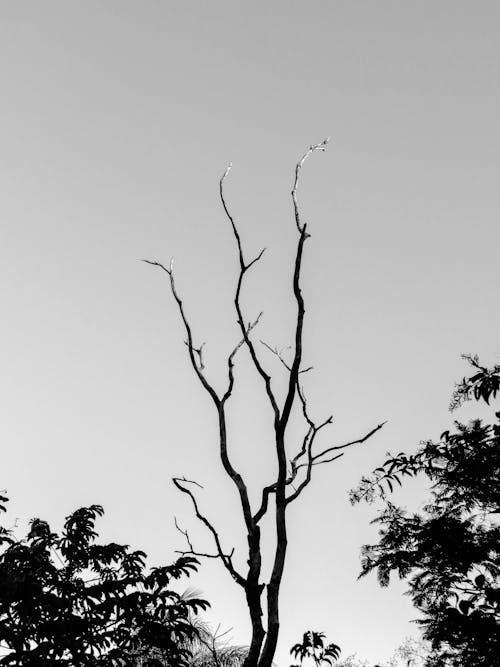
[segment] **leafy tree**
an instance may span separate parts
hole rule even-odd
[[[309,659],[313,661],[316,667],[320,667],[323,663],[331,667],[338,660],[341,650],[339,646],[333,643],[325,645],[324,640],[325,636],[323,632],[310,631],[306,631],[303,636],[302,642],[296,644],[291,648],[290,652],[295,658],[299,657],[302,666],[304,660]]]
[[[300,173],[304,164],[312,154],[326,150],[328,139],[310,147],[296,165],[291,193],[294,223],[297,231],[297,243],[291,283],[296,310],[296,317],[291,337],[294,343],[289,357],[284,356],[279,348],[262,341],[260,346],[253,338],[261,315],[252,320],[245,316],[241,300],[242,291],[249,271],[262,257],[264,250],[250,260],[246,258],[240,232],[227,204],[223,188],[231,167],[222,176],[219,186],[221,202],[235,243],[239,267],[234,294],[234,303],[240,339],[228,355],[225,372],[227,376],[226,387],[219,393],[209,379],[205,365],[204,346],[197,344],[175,277],[172,262],[169,267],[157,261],[143,260],[165,271],[168,276],[171,291],[185,330],[187,351],[193,371],[213,404],[217,415],[219,455],[222,467],[233,484],[239,500],[248,547],[243,560],[245,566],[239,567],[233,549],[225,549],[219,528],[200,508],[196,492],[200,485],[184,477],[175,477],[173,481],[178,490],[189,498],[196,516],[213,538],[215,553],[207,554],[196,549],[187,532],[181,529],[187,543],[186,555],[218,557],[231,577],[241,589],[247,603],[252,631],[245,667],[271,667],[276,648],[280,626],[280,591],[288,547],[287,522],[289,508],[309,484],[318,465],[338,460],[348,447],[365,442],[384,425],[379,424],[363,435],[343,444],[319,447],[319,442],[325,427],[332,423],[332,416],[317,422],[312,418],[301,380],[310,367],[303,367],[303,332],[305,317],[305,304],[301,286],[302,259],[306,242],[311,237],[308,225],[303,221],[297,198]],[[270,407],[270,425],[273,434],[270,444],[275,455],[276,471],[273,480],[260,480],[255,506],[251,499],[247,481],[236,466],[228,448],[227,429],[227,409],[234,389],[236,356],[241,351],[247,352],[253,368],[262,383],[262,390]],[[271,373],[263,354],[273,354],[285,379],[284,395],[280,396],[276,387],[282,379]],[[267,541],[271,551],[263,552],[261,534],[263,519],[273,511],[274,516],[272,522],[273,538]],[[303,436],[297,440],[290,433],[290,424],[295,412],[303,422]],[[267,581],[263,581],[262,568],[265,561],[269,562],[271,574]],[[265,591],[265,605],[262,599]]]
[[[388,585],[392,571],[407,580],[413,602],[423,615],[424,638],[431,642],[432,650],[425,663],[429,667],[489,667],[500,664],[500,526],[497,519],[500,509],[500,412],[495,412],[491,425],[477,419],[465,424],[455,421],[455,429],[444,431],[438,442],[424,441],[414,455],[400,453],[387,459],[370,477],[363,478],[360,487],[352,493],[352,500],[372,499],[378,495],[384,496],[405,476],[426,475],[432,484],[430,501],[420,513],[411,514],[388,501],[374,522],[380,527],[378,544],[363,547],[362,576],[376,569],[381,585]],[[475,372],[456,386],[450,409],[454,409],[467,400],[483,401],[488,405],[500,389],[500,365],[489,369],[480,364],[477,356],[465,356]]]
[[[190,655],[185,643],[195,632],[189,615],[209,606],[206,601],[196,598],[185,600],[170,588],[171,582],[196,571],[197,560],[184,556],[171,565],[154,568],[146,574],[144,551],[131,551],[127,545],[96,543],[95,520],[104,513],[99,504],[77,510],[67,517],[61,535],[54,533],[46,521],[32,519],[26,539],[18,540],[4,527],[0,532],[0,645],[3,650],[0,659],[0,665],[23,667],[47,667],[55,665],[114,667],[137,664],[134,656],[148,654],[148,661],[140,660],[143,665],[162,664],[158,657],[167,657],[169,665],[185,666]],[[6,497],[0,497],[0,510],[5,511]]]

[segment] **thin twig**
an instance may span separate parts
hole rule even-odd
[[[291,370],[290,366],[287,363],[284,359],[282,355],[283,349],[290,349],[290,346],[284,347],[281,351],[276,348],[272,348],[269,344],[262,340],[260,340],[260,343],[276,356],[286,369],[290,372]]]
[[[245,342],[245,338],[242,338],[232,351],[229,356],[227,361],[228,371],[228,386],[226,391],[221,402],[223,406],[230,396],[231,396],[234,384],[234,360],[235,356],[240,348],[242,347]],[[246,329],[247,337],[252,330],[259,322],[263,314],[262,310],[256,319],[252,322],[248,323]]]
[[[241,586],[245,587],[245,580],[235,569],[232,562],[232,557],[234,550],[229,554],[225,554],[222,548],[218,533],[212,524],[200,511],[195,497],[191,490],[183,485],[188,484],[193,484],[202,488],[198,483],[187,479],[185,477],[181,478],[174,477],[172,480],[175,486],[182,492],[189,496],[193,505],[196,517],[205,525],[212,534],[216,547],[218,556],[235,581]],[[213,557],[206,554],[197,554],[209,557]]]
[[[187,345],[191,364],[203,387],[209,394],[216,406],[218,415],[219,427],[219,448],[221,461],[225,471],[237,488],[239,495],[245,522],[249,530],[253,527],[251,510],[247,486],[240,473],[238,473],[230,461],[227,449],[227,434],[225,412],[225,402],[232,391],[227,392],[221,400],[214,388],[208,381],[203,372],[202,345],[199,349],[194,346],[191,328],[183,307],[183,303],[176,288],[172,259],[168,269],[158,261],[142,260],[147,263],[160,268],[169,275],[171,290],[178,307],[187,335]],[[232,390],[231,377],[232,371],[231,367],[230,382],[230,390]],[[245,334],[248,341],[248,333],[245,327]],[[249,326],[248,331],[253,327]]]
[[[335,451],[342,450],[357,444],[361,444],[368,440],[372,436],[382,428],[387,422],[385,421],[375,427],[359,439],[353,440],[343,444],[329,447],[321,452],[317,454],[313,457],[313,460],[316,461],[326,454]],[[320,464],[324,461],[319,461]]]
[[[307,402],[303,388],[298,383],[297,388],[297,392],[301,402],[303,415],[309,427],[308,431],[305,435],[301,449],[291,462],[292,471],[289,480],[294,481],[300,468],[306,467],[306,475],[295,490],[286,500],[286,504],[288,504],[297,498],[302,492],[305,487],[310,483],[312,476],[312,468],[314,464],[314,458],[312,453],[314,441],[318,433],[325,427],[331,424],[333,420],[332,414],[317,426],[309,415],[307,407]],[[304,463],[297,463],[303,455],[307,455],[307,461]]]
[[[197,349],[194,344],[191,327],[185,313],[183,302],[178,293],[176,287],[173,266],[173,258],[170,263],[170,268],[165,267],[161,262],[144,259],[144,262],[161,269],[169,275],[171,290],[173,296],[176,302],[183,322],[187,337],[186,345],[189,351],[189,355],[192,366],[202,385],[209,394],[217,407],[220,405],[220,400],[216,391],[208,381],[203,373],[204,367],[202,353],[203,344]]]
[[[309,147],[309,148],[297,164],[295,170],[295,178],[293,187],[291,192],[294,208],[296,226],[300,234],[304,231],[305,224],[301,224],[299,207],[298,205],[297,194],[300,172],[304,163],[311,154],[316,151],[320,151],[324,152],[326,150],[330,137],[328,137],[320,143]]]
[[[240,270],[234,298],[234,302],[238,323],[243,336],[244,341],[248,349],[254,365],[258,373],[264,381],[266,392],[274,414],[275,428],[277,425],[280,417],[278,405],[271,386],[271,379],[269,375],[262,366],[256,352],[255,347],[247,331],[240,303],[240,295],[245,274],[263,255],[265,248],[251,261],[247,264],[244,257],[241,239],[239,232],[234,219],[230,212],[225,198],[224,189],[224,183],[232,166],[230,163],[220,180],[219,185],[220,198],[226,215],[230,222],[234,237],[237,245]]]

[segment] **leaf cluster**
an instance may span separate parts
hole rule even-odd
[[[326,646],[324,640],[325,636],[323,632],[310,631],[306,631],[303,636],[302,642],[296,644],[291,648],[290,652],[295,659],[299,658],[301,663],[308,658],[312,659],[317,667],[324,663],[330,666],[339,659],[341,651],[340,647],[332,642]]]
[[[471,376],[467,378],[464,377],[461,382],[456,383],[450,404],[449,409],[453,411],[465,402],[473,398],[478,402],[481,398],[488,405],[490,398],[495,398],[500,389],[500,365],[495,365],[491,368],[484,367],[480,363],[477,355],[461,355],[473,368],[476,372]]]
[[[186,641],[194,632],[189,615],[209,606],[206,601],[199,599],[184,600],[170,588],[171,582],[196,571],[197,560],[184,556],[171,565],[154,568],[147,572],[145,568],[145,553],[117,543],[101,544],[97,542],[96,519],[103,515],[103,508],[97,504],[77,510],[67,517],[60,535],[52,531],[48,523],[38,518],[32,520],[26,539],[16,540],[6,534],[0,535],[0,646],[3,650],[0,656],[0,665],[25,667],[61,665],[72,665],[108,667],[135,665],[134,654],[150,650],[167,657],[171,665],[185,665],[189,656]]]
[[[431,483],[431,499],[420,513],[410,514],[387,500],[374,522],[379,526],[379,543],[363,547],[361,577],[375,570],[381,585],[388,585],[392,572],[408,581],[410,595],[415,605],[423,614],[424,638],[431,642],[434,651],[427,661],[428,667],[490,667],[498,662],[500,651],[500,526],[497,519],[500,508],[500,412],[496,412],[490,425],[476,419],[465,425],[456,420],[454,432],[445,431],[437,442],[423,442],[415,454],[390,456],[371,476],[363,479],[359,488],[352,493],[351,500],[372,499],[377,495],[385,496],[395,480],[400,483],[404,476],[426,475]],[[489,371],[481,368],[475,356],[471,362],[476,373],[461,383],[463,397],[469,392],[477,400],[488,402],[497,395],[500,367],[496,366]]]

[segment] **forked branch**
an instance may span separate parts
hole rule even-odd
[[[197,482],[183,478],[174,477],[172,480],[175,486],[183,493],[189,496],[193,505],[195,514],[199,521],[203,523],[211,533],[215,543],[217,555],[215,556],[194,551],[186,532],[180,529],[185,536],[190,547],[190,551],[185,553],[191,553],[195,555],[209,557],[216,557],[220,558],[222,562],[233,578],[240,586],[245,587],[245,580],[235,569],[232,562],[232,557],[234,550],[228,555],[223,551],[219,535],[212,523],[200,512],[197,501],[192,491],[184,485],[193,484],[202,488]]]
[[[234,385],[234,359],[238,351],[245,343],[245,338],[242,338],[232,351],[228,357],[227,363],[228,369],[228,386],[226,391],[221,402],[223,406],[230,396],[231,396]],[[253,328],[258,324],[263,313],[261,312],[258,316],[254,321],[249,323],[246,328],[247,338]]]
[[[250,332],[245,324],[240,302],[240,296],[244,277],[246,273],[263,255],[265,248],[252,260],[248,264],[245,262],[240,234],[233,217],[229,210],[225,197],[224,190],[224,183],[232,166],[230,163],[220,180],[219,186],[220,198],[227,217],[231,225],[232,230],[237,246],[240,269],[234,298],[234,302],[238,324],[242,333],[243,339],[249,351],[254,366],[264,382],[266,392],[274,414],[275,427],[277,426],[280,416],[278,405],[271,384],[271,377],[264,369],[257,355],[254,344],[249,335]]]
[[[184,537],[188,546],[188,550],[175,550],[175,553],[178,553],[182,555],[186,555],[189,554],[198,557],[217,559],[221,558],[220,553],[207,553],[198,551],[194,548],[189,535],[188,531],[182,528],[179,524],[176,517],[174,517],[174,523],[176,528]],[[225,555],[224,554],[224,558],[232,558],[234,551],[234,547],[229,554]]]
[[[365,442],[383,427],[387,422],[385,421],[376,426],[363,436],[358,439],[353,440],[343,444],[329,447],[312,457],[314,465],[324,463],[329,461],[327,460],[319,460],[325,455],[335,451],[342,450],[357,444],[361,444]]]
[[[184,309],[183,302],[178,293],[176,288],[173,267],[173,259],[171,260],[170,269],[160,262],[144,259],[145,263],[158,267],[168,274],[170,280],[171,292],[177,304],[186,333],[187,339],[185,342],[189,352],[189,355],[192,366],[203,387],[209,394],[218,408],[220,404],[220,400],[216,391],[208,381],[203,373],[204,367],[202,352],[204,343],[197,349],[193,343],[192,331]]]
[[[187,553],[202,557],[220,559],[234,580],[244,588],[252,624],[252,641],[245,660],[245,667],[272,667],[279,631],[279,596],[287,549],[287,508],[303,491],[311,481],[314,467],[334,461],[343,456],[348,448],[365,442],[382,428],[383,424],[378,425],[360,438],[338,445],[331,445],[317,452],[319,435],[333,420],[332,415],[318,422],[311,417],[304,391],[300,384],[301,376],[313,367],[302,368],[305,304],[301,289],[301,275],[304,244],[309,237],[308,226],[302,219],[298,201],[298,193],[302,167],[312,153],[325,151],[329,138],[320,143],[310,146],[295,166],[291,193],[295,224],[298,234],[291,284],[296,307],[293,341],[289,355],[261,340],[262,345],[275,355],[286,371],[286,385],[284,396],[275,394],[275,386],[260,357],[265,354],[254,340],[253,330],[259,322],[262,313],[254,320],[245,317],[241,303],[243,286],[247,272],[262,258],[265,248],[248,261],[245,256],[240,232],[226,200],[224,188],[231,169],[231,163],[219,180],[220,198],[236,247],[239,268],[233,299],[241,338],[226,358],[226,390],[220,396],[205,376],[204,345],[194,344],[191,328],[181,299],[176,288],[172,264],[169,269],[158,262],[144,260],[150,264],[159,267],[169,275],[171,291],[177,304],[186,333],[190,361],[201,383],[216,405],[219,425],[219,440],[220,456],[224,469],[238,489],[248,540],[248,572],[244,578],[233,565],[234,550],[224,551],[217,529],[200,510],[192,480],[178,477],[172,478],[176,488],[190,498],[196,517],[209,531],[215,545],[214,551],[202,552],[195,549],[188,532],[175,523],[187,542]],[[235,381],[235,358],[241,348],[248,350],[254,369],[262,380],[274,420],[274,441],[277,469],[273,482],[262,487],[260,504],[256,509],[251,507],[247,486],[241,475],[233,468],[228,456],[225,404],[232,395]],[[272,567],[267,585],[261,584],[261,570],[262,562],[260,521],[267,514],[271,496],[275,505],[274,519],[275,543]],[[305,424],[303,437],[298,442],[291,458],[286,448],[286,443],[292,412],[299,400]],[[267,602],[266,624],[264,628],[261,598],[265,587]]]
[[[220,457],[224,468],[227,474],[232,480],[237,488],[247,529],[252,529],[252,516],[246,483],[233,466],[229,458],[227,446],[227,435],[225,411],[225,403],[231,394],[234,382],[233,367],[234,357],[240,346],[238,344],[228,358],[229,374],[229,386],[221,400],[213,387],[204,376],[204,365],[202,352],[204,343],[197,349],[194,345],[191,327],[185,313],[183,302],[176,289],[172,260],[169,268],[158,261],[142,260],[146,263],[160,268],[169,275],[171,291],[177,304],[185,329],[187,337],[186,343],[191,363],[202,385],[211,397],[217,408],[219,427],[219,443]],[[245,328],[246,336],[259,321],[260,316]]]
[[[384,426],[385,422],[378,425],[363,436],[358,439],[350,441],[341,445],[332,446],[325,449],[317,454],[312,454],[312,441],[319,429],[332,421],[328,420],[320,425],[314,432],[307,449],[307,461],[296,464],[293,470],[294,478],[302,467],[306,469],[305,477],[292,495],[287,498],[287,504],[296,499],[311,480],[313,466],[329,463],[341,458],[345,453],[344,451],[334,454],[331,453],[346,449],[357,444],[361,444],[365,442]],[[326,458],[322,458],[327,454],[332,454]]]
[[[305,241],[310,237],[307,231],[307,225],[301,221],[301,216],[297,196],[300,172],[307,158],[317,151],[325,152],[330,138],[326,138],[323,142],[310,147],[296,165],[294,182],[291,194],[293,202],[296,226],[299,233],[299,238],[294,266],[293,283],[293,291],[297,306],[297,312],[295,332],[295,343],[293,360],[290,366],[288,390],[285,400],[280,419],[279,429],[280,433],[279,440],[283,439],[285,430],[288,423],[298,384],[302,357],[302,339],[305,310],[304,300],[302,295],[300,283],[303,249]],[[283,446],[278,453],[279,467],[279,477],[282,484],[284,477],[284,468],[285,464]]]
[[[281,350],[276,347],[273,347],[261,339],[261,344],[267,349],[275,355],[288,372],[291,372],[291,368],[289,364],[284,357],[283,355],[283,351],[291,349],[291,346],[287,346],[281,349]],[[306,368],[299,370],[299,375],[313,370],[313,365]]]

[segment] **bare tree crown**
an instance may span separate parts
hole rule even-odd
[[[232,165],[228,165],[219,182],[220,200],[234,237],[239,263],[239,268],[234,295],[234,305],[241,337],[227,357],[227,380],[225,392],[219,394],[206,376],[202,345],[197,345],[175,281],[173,261],[167,266],[158,261],[142,260],[147,263],[160,268],[169,276],[170,288],[185,329],[187,350],[192,367],[201,384],[212,400],[218,415],[220,461],[226,473],[235,485],[239,498],[248,541],[248,570],[244,573],[237,571],[233,562],[233,549],[229,553],[223,549],[219,533],[213,524],[200,510],[194,490],[201,485],[184,477],[174,477],[173,482],[178,490],[189,497],[197,518],[212,535],[216,553],[203,553],[195,549],[187,532],[175,523],[187,542],[187,548],[180,553],[219,559],[236,583],[244,589],[252,625],[252,635],[245,666],[270,667],[275,653],[279,629],[279,595],[287,548],[287,507],[299,497],[311,481],[314,467],[337,460],[343,456],[347,448],[366,441],[383,427],[383,422],[377,425],[364,435],[347,442],[316,449],[317,435],[334,420],[331,415],[319,422],[313,421],[300,377],[312,367],[302,368],[305,305],[300,282],[304,245],[310,235],[302,219],[298,199],[298,191],[302,168],[311,154],[326,151],[329,139],[310,146],[295,166],[293,185],[291,192],[295,223],[298,235],[293,271],[292,289],[296,305],[294,343],[291,349],[291,361],[286,360],[282,351],[260,340],[261,346],[274,354],[287,371],[287,386],[284,397],[281,401],[273,389],[272,378],[264,366],[252,334],[261,317],[262,313],[253,321],[246,320],[241,305],[241,291],[247,273],[263,256],[265,248],[250,260],[246,260],[239,230],[226,201],[225,187]],[[268,400],[272,410],[277,473],[273,482],[260,486],[260,501],[256,507],[251,507],[247,483],[232,463],[228,450],[226,422],[226,405],[232,394],[235,382],[234,369],[236,355],[242,348],[246,348],[256,373],[260,376]],[[272,555],[272,571],[268,583],[261,582],[262,560],[260,526],[261,521],[268,512],[270,498],[274,498],[276,546]],[[304,434],[292,456],[287,451],[286,433],[296,398],[305,424]],[[265,626],[263,621],[262,594],[265,589],[267,593],[267,609]]]

